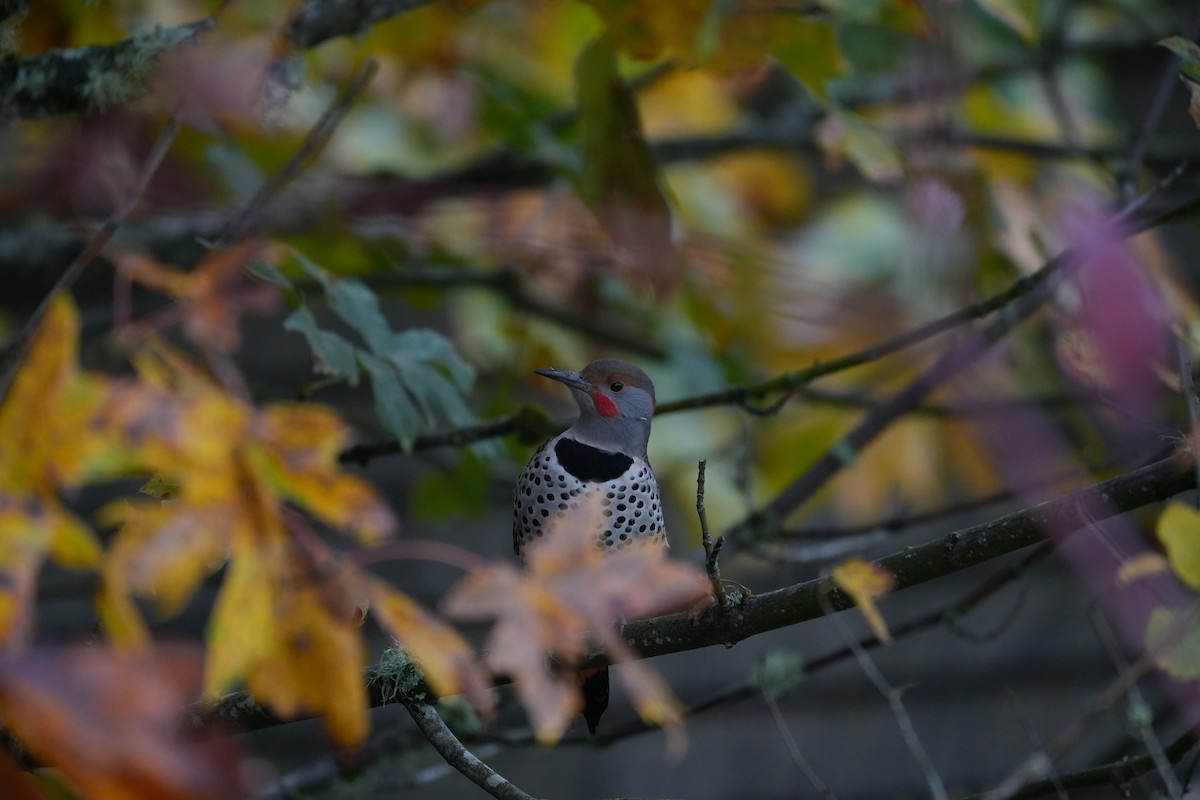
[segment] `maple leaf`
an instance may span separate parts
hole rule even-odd
[[[487,644],[486,663],[494,674],[511,676],[540,743],[553,743],[560,738],[583,705],[572,666],[583,659],[593,638],[602,646],[613,662],[626,664],[618,674],[631,693],[638,712],[647,721],[670,726],[681,722],[681,709],[662,679],[637,660],[615,631],[617,622],[647,617],[690,606],[709,593],[710,585],[705,575],[693,567],[665,559],[658,544],[637,541],[612,554],[596,547],[596,537],[589,519],[598,509],[580,508],[580,514],[565,518],[545,537],[527,549],[527,572],[523,574],[510,564],[497,563],[475,570],[452,588],[442,605],[448,615],[465,620],[495,619]]]
[[[438,696],[443,697],[461,693],[479,710],[486,715],[491,713],[493,704],[489,684],[476,659],[474,651],[453,629],[430,615],[413,600],[377,579],[365,578],[365,587],[370,600],[370,610],[380,625],[398,640],[408,655],[420,666],[426,681]]]
[[[875,604],[876,600],[891,590],[895,584],[895,577],[887,570],[860,558],[850,558],[833,567],[832,574],[833,581],[850,596],[859,608],[877,638],[884,644],[890,643],[891,637],[883,618]]]
[[[392,535],[396,519],[367,482],[341,471],[337,458],[349,431],[330,409],[280,403],[257,409],[232,396],[169,348],[153,344],[134,358],[140,379],[122,384],[107,407],[106,426],[126,440],[141,467],[158,473],[156,486],[169,488],[159,499],[124,499],[103,509],[101,519],[120,528],[105,560],[100,605],[101,619],[114,642],[145,646],[149,636],[131,594],[153,597],[161,614],[176,613],[191,597],[202,580],[222,565],[229,564],[210,621],[206,690],[211,695],[239,683],[283,717],[308,712],[322,716],[332,738],[347,746],[360,740],[367,730],[364,666],[357,603],[365,594],[358,573],[338,566],[288,502],[367,543]]]
[[[244,269],[250,261],[257,259],[276,260],[276,250],[259,241],[247,240],[225,249],[211,251],[192,271],[184,271],[161,263],[146,253],[132,250],[117,251],[115,258],[121,276],[176,298],[179,305],[185,335],[201,348],[223,353],[232,352],[240,346],[242,336],[237,321],[246,312],[265,313],[277,307],[279,295],[273,286],[251,280]]]
[[[250,694],[286,718],[307,712],[322,716],[327,733],[340,745],[353,746],[365,736],[368,727],[364,651],[359,632],[353,575],[347,571],[319,572],[280,528],[268,535],[236,541],[228,572],[210,619],[208,664],[205,679],[206,695],[215,696],[240,679]]]
[[[182,739],[179,710],[192,700],[199,685],[200,653],[180,647],[163,648],[156,652],[132,654],[98,647],[80,647],[62,650],[34,649],[18,660],[0,664],[0,713],[9,729],[38,760],[57,768],[89,800],[128,800],[151,797],[167,800],[204,800],[237,796],[239,784],[229,744]]]
[[[69,299],[62,295],[53,301],[0,408],[0,641],[13,648],[27,640],[32,626],[32,596],[36,574],[47,554],[67,568],[93,567],[100,558],[100,547],[89,527],[66,509],[57,498],[60,490],[81,484],[89,475],[102,471],[103,440],[93,430],[92,421],[105,397],[106,383],[81,373],[77,367],[78,314]]]

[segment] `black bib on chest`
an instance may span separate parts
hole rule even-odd
[[[605,482],[615,479],[628,470],[633,461],[632,457],[624,454],[605,451],[569,438],[562,438],[555,445],[555,454],[560,464],[567,472],[581,481],[590,482]]]

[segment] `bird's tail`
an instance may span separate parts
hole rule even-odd
[[[584,699],[583,715],[586,721],[591,734],[595,735],[598,723],[609,703],[609,671],[607,667],[596,669],[580,672],[582,694]]]

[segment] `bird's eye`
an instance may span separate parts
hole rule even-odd
[[[615,381],[610,385],[610,389],[614,392],[620,392],[624,387],[623,383],[619,381]]]

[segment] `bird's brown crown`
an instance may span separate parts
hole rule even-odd
[[[598,387],[617,392],[622,391],[613,387],[618,384],[622,387],[638,388],[648,393],[652,402],[656,403],[653,384],[645,372],[637,366],[619,359],[601,359],[590,362],[579,374],[587,381]]]

